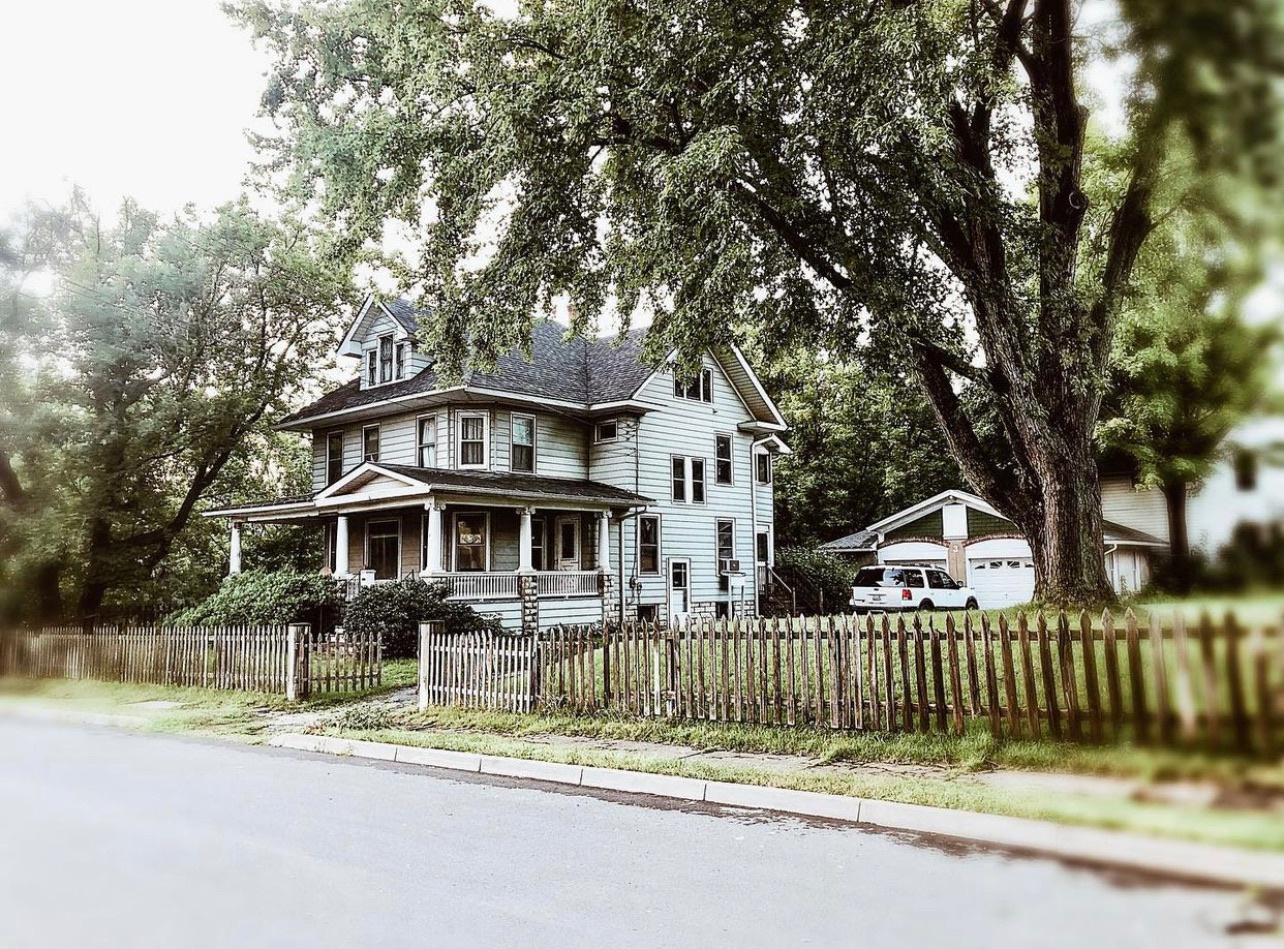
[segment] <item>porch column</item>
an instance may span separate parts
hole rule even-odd
[[[532,521],[533,509],[529,507],[518,508],[520,521],[519,540],[519,573],[533,573],[532,558],[533,530]]]
[[[242,568],[241,533],[241,522],[233,520],[231,523],[230,544],[229,575],[235,575],[241,573]]]
[[[426,542],[427,552],[425,570],[426,574],[434,575],[442,573],[442,508],[436,501],[430,501],[425,504],[428,515],[427,537]]]
[[[347,515],[339,515],[336,520],[335,539],[335,576],[345,577],[350,575],[349,560],[349,524]]]
[[[598,527],[597,560],[597,569],[601,572],[609,573],[611,569],[610,546],[610,512],[600,512]]]

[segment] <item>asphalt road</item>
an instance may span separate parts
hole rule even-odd
[[[702,805],[665,807],[499,779],[441,776],[410,768],[208,742],[0,719],[0,947],[472,947],[854,946],[859,947],[1174,947],[1248,944],[1226,930],[1246,915],[1243,895],[1115,875],[1041,859],[962,849],[931,840]]]

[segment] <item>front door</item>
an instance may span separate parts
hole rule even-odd
[[[578,515],[558,516],[555,521],[556,533],[555,570],[563,571],[577,571],[581,569],[581,542],[580,519]]]
[[[669,618],[671,626],[681,616],[688,613],[690,609],[690,560],[685,558],[674,558],[669,561],[668,582]]]

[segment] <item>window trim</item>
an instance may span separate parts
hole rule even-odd
[[[620,428],[618,419],[609,419],[596,422],[594,426],[594,443],[598,444],[611,443],[619,441],[620,435]],[[615,429],[615,433],[609,437],[603,437],[601,433],[603,425],[612,425]]]
[[[378,378],[378,350],[377,346],[365,351],[365,384],[366,388],[372,388],[379,385]]]
[[[736,560],[737,542],[737,524],[735,518],[716,518],[714,522],[715,538],[715,569],[720,575],[721,569],[721,561],[725,559]],[[729,524],[731,528],[731,557],[723,558],[719,547],[721,527]]]
[[[724,433],[715,433],[715,485],[735,486],[734,461],[734,439],[732,435]],[[725,481],[721,479],[719,467],[725,461],[729,477]],[[719,453],[720,445],[724,439],[728,449],[725,458]]]
[[[361,444],[362,460],[363,463],[378,463],[380,459],[381,449],[381,427],[379,423],[369,425],[362,426],[362,440]],[[373,458],[369,457],[367,435],[372,429],[375,433],[375,450]]]
[[[773,484],[774,478],[774,466],[771,453],[766,451],[758,451],[754,453],[754,469],[753,476],[755,484],[764,486]],[[765,464],[766,477],[764,481],[760,476],[759,463],[762,459],[766,459]]]
[[[708,500],[707,459],[703,456],[670,455],[671,460],[669,477],[671,490],[671,501],[674,503],[692,505],[706,505]],[[683,475],[680,482],[674,477],[673,462],[681,463]],[[695,462],[700,462],[701,474],[699,480],[695,476]],[[682,485],[684,494],[681,498],[676,495],[675,489],[679,483]],[[695,496],[697,484],[700,489],[700,499],[696,500]]]
[[[647,514],[638,516],[638,527],[636,556],[637,572],[639,576],[660,576],[663,571],[663,555],[662,516],[658,514]],[[655,521],[656,530],[654,547],[656,552],[654,570],[643,569],[643,561],[642,552],[645,545],[642,538],[642,521]]]
[[[483,412],[470,411],[458,413],[456,419],[456,453],[457,461],[456,468],[460,470],[486,470],[490,468],[491,462],[491,425],[489,412]],[[464,421],[473,418],[480,418],[483,423],[483,427],[481,443],[483,450],[482,455],[483,459],[481,463],[464,463],[463,459],[464,433]]]
[[[343,429],[326,431],[325,443],[326,486],[332,485],[342,478],[344,472],[343,453],[345,438],[345,433]],[[337,458],[332,452],[333,443],[337,437],[338,449]],[[338,464],[338,475],[334,475],[334,467],[336,460]]]
[[[671,455],[670,472],[669,476],[671,491],[671,500],[675,503],[689,504],[688,470],[687,457],[678,455]],[[681,466],[681,478],[675,477],[674,462],[678,462]],[[683,495],[679,498],[677,492],[678,485],[682,487]]]
[[[428,467],[439,468],[439,429],[438,416],[436,413],[416,416],[416,466],[423,468]],[[431,443],[434,453],[434,464],[430,466],[423,464],[423,450],[429,444],[423,440],[423,430],[424,423],[431,420],[432,424],[433,439]]]
[[[393,334],[382,334],[377,337],[376,350],[378,354],[379,372],[379,384],[387,384],[395,381],[395,340]],[[387,345],[387,357],[385,360],[385,341]]]
[[[514,473],[523,473],[536,474],[538,467],[538,417],[533,413],[525,413],[511,412],[510,416],[509,433],[509,470]],[[531,465],[529,469],[518,469],[514,466],[515,450],[518,446],[514,437],[515,427],[513,423],[517,419],[528,419],[531,424],[531,441],[530,445],[531,453]]]
[[[383,578],[395,580],[401,577],[401,571],[403,560],[404,530],[401,517],[390,518],[370,518],[365,521],[365,532],[364,569],[375,569],[371,562],[370,550],[371,542],[371,528],[377,524],[384,524],[395,523],[397,527],[397,545],[396,568],[391,578]]]
[[[401,381],[409,376],[409,362],[412,349],[411,344],[407,341],[394,341],[393,358],[393,381]]]
[[[773,540],[772,535],[773,533],[770,526],[763,527],[761,525],[755,534],[755,545],[754,549],[755,563],[758,566],[770,566],[772,561]],[[759,538],[765,539],[765,559],[759,559],[757,546]]]
[[[677,372],[674,373],[674,397],[688,401],[702,402],[708,404],[713,404],[713,393],[714,381],[712,367],[702,365],[694,380],[688,385],[683,384]],[[693,387],[695,391],[695,395],[690,394]]]
[[[483,572],[490,572],[492,561],[492,536],[490,511],[480,510],[463,510],[453,512],[451,523],[450,551],[451,572],[461,572],[458,567],[459,540],[458,521],[459,517],[480,516],[484,519],[484,568],[480,571],[462,571],[466,573]]]

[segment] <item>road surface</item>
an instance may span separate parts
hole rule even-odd
[[[221,743],[0,719],[0,946],[9,947],[510,947],[882,947],[1173,947],[1253,944],[1227,933],[1248,911],[1242,894],[1111,875],[1046,860],[971,850],[918,838],[704,805],[656,806],[643,798],[603,797],[580,791]]]

